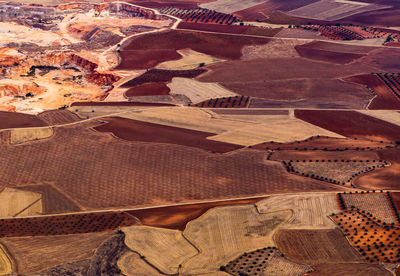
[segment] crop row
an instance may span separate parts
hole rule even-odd
[[[397,75],[392,73],[392,74],[385,73],[383,74],[381,73],[377,73],[377,75],[386,85],[395,95],[399,100],[400,98],[400,76],[398,73]]]
[[[246,108],[249,102],[250,97],[246,96],[237,96],[233,97],[225,97],[207,100],[197,104],[191,106],[199,107],[210,108]]]

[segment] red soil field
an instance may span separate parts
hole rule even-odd
[[[363,57],[354,63],[367,65],[375,68],[367,73],[381,71],[382,73],[389,72],[400,72],[400,64],[398,61],[400,58],[400,49],[398,48],[382,47],[378,49],[370,52],[367,56]]]
[[[37,115],[37,117],[45,122],[49,125],[55,125],[66,124],[79,121],[80,119],[77,115],[67,110],[50,110],[41,113]]]
[[[277,151],[286,150],[305,151],[305,153],[318,150],[329,151],[335,152],[336,151],[341,152],[352,151],[356,150],[357,151],[369,151],[378,149],[382,149],[389,146],[393,147],[395,145],[393,143],[353,138],[338,138],[319,136],[314,136],[309,138],[302,141],[287,143],[266,142],[256,145],[252,146],[252,148],[263,150],[275,150]]]
[[[122,139],[130,141],[138,141],[154,143],[161,143],[174,144],[198,148],[213,152],[224,153],[242,148],[242,146],[205,139],[216,134],[180,128],[134,120],[118,117],[107,117],[102,119],[108,123],[93,128],[96,130],[103,132],[111,132],[116,136]]]
[[[400,127],[385,121],[353,111],[311,110],[295,110],[295,116],[307,122],[318,126],[347,137],[361,137],[375,140],[400,141]]]
[[[218,58],[227,59],[239,59],[241,56],[241,50],[244,45],[263,44],[270,42],[269,38],[239,37],[239,36],[215,34],[195,32],[176,30],[171,30],[165,32],[148,34],[136,37],[123,45],[121,50],[122,64],[116,69],[139,69],[148,68],[147,65],[148,60],[154,60],[150,57],[149,59],[145,58],[139,62],[133,61],[129,61],[130,55],[141,55],[141,51],[147,51],[150,53],[154,51],[165,50],[171,52],[181,49],[190,48],[193,50],[214,56]],[[153,42],[157,40],[157,44]],[[127,57],[127,61],[123,60]],[[175,55],[174,59],[177,59]]]
[[[398,213],[400,210],[400,192],[390,192],[390,195],[392,199],[393,205],[393,207],[397,209]]]
[[[225,24],[230,25],[236,22],[242,21],[236,17],[230,14],[223,13],[212,10],[202,8],[190,9],[181,9],[173,7],[164,8],[160,9],[160,13],[167,14],[183,19],[184,22],[200,23],[217,24]]]
[[[372,214],[361,210],[348,211],[344,211],[338,214],[331,215],[332,220],[336,222],[348,238],[349,242],[361,253],[367,262],[374,263],[398,263],[400,260],[400,255],[399,251],[400,247],[400,227],[392,225],[387,225],[374,217]]]
[[[397,8],[392,8],[373,11],[367,12],[360,14],[351,16],[343,19],[338,22],[357,24],[361,25],[384,26],[400,26],[398,15],[399,15],[400,11],[398,7],[398,2],[394,1],[390,1],[393,2],[388,4],[392,7],[394,3]],[[381,1],[376,4],[386,5],[385,1]]]
[[[313,272],[304,274],[304,276],[312,276],[316,275],[321,276],[341,276],[345,275],[360,276],[372,275],[377,276],[391,276],[392,274],[381,265],[364,263],[327,263],[325,264],[321,264],[312,266],[314,270]]]
[[[160,0],[152,0],[154,1],[146,0],[137,0],[131,1],[133,0],[129,1],[127,2],[129,2],[140,5],[145,7],[154,8],[170,7],[185,8],[197,8],[199,4],[204,3],[210,2],[213,0]]]
[[[191,106],[199,107],[210,108],[245,108],[247,107],[249,103],[250,97],[240,96],[234,96],[236,97],[219,98],[207,100],[197,104]]]
[[[35,127],[47,126],[47,124],[42,120],[37,117],[37,116],[20,113],[0,111],[0,129],[14,128],[18,128]]]
[[[171,229],[177,229],[183,231],[189,221],[193,220],[199,217],[207,211],[212,208],[220,206],[225,206],[245,204],[253,204],[266,198],[249,198],[251,199],[221,201],[205,203],[195,204],[182,205],[166,207],[151,208],[147,209],[127,211],[130,214],[134,216],[140,220],[141,224],[149,226],[159,227]]]
[[[358,75],[345,78],[343,80],[350,82],[358,83],[367,86],[372,89],[376,96],[373,100],[368,107],[368,109],[400,109],[400,102],[392,92],[379,77],[373,74],[364,74],[362,75]]]
[[[308,161],[313,160],[311,161],[320,160],[361,160],[365,161],[368,160],[374,162],[373,160],[378,161],[379,157],[375,151],[357,151],[353,150],[341,151],[332,151],[310,150],[306,151],[292,150],[282,150],[280,151],[275,151],[270,155],[269,160],[274,160],[278,161],[285,160],[304,160]]]
[[[137,224],[137,220],[126,212],[96,212],[94,213],[84,213],[64,215],[56,215],[36,217],[4,219],[0,219],[0,237],[40,236],[53,235],[75,234],[80,233],[101,232],[109,230],[113,230],[118,228]]]
[[[174,60],[179,60],[182,56],[178,53],[177,53],[175,49],[154,49],[150,50],[143,49],[139,50],[123,50],[119,53],[121,60],[120,64],[116,68],[121,70],[138,69],[145,69],[152,68],[158,64],[165,61]]]
[[[71,104],[71,107],[84,106],[173,106],[172,104],[164,103],[155,103],[137,102],[75,102]]]
[[[151,69],[143,74],[129,81],[122,85],[122,87],[132,87],[140,85],[145,83],[158,82],[169,82],[175,77],[193,78],[202,74],[207,71],[204,69],[180,70],[169,70],[155,69]]]
[[[386,43],[385,46],[398,47],[400,47],[400,42],[388,42],[390,43]]]
[[[17,146],[6,144],[0,144],[0,161],[7,165],[0,167],[1,188],[24,186],[34,183],[50,182],[84,208],[88,210],[103,208],[128,208],[210,200],[261,196],[278,193],[309,191],[342,191],[347,188],[289,174],[279,162],[265,160],[268,152],[249,149],[242,149],[226,154],[213,154],[200,149],[170,144],[148,143],[129,141],[115,138],[108,134],[90,129],[101,123],[90,122],[73,125],[57,127],[53,136],[45,141],[30,142]],[[30,170],[20,170],[21,166]],[[252,183],[244,186],[243,183]]]
[[[363,188],[372,189],[398,189],[400,181],[400,151],[397,147],[396,149],[387,149],[378,151],[379,158],[389,162],[392,165],[382,170],[378,170],[362,176],[354,180],[355,185]]]
[[[359,54],[345,53],[339,53],[330,51],[320,50],[309,48],[308,48],[307,44],[303,44],[305,45],[299,45],[295,46],[296,51],[298,52],[300,56],[314,60],[322,61],[337,64],[346,64],[364,56],[364,55]]]
[[[129,98],[129,97],[142,96],[164,95],[169,95],[170,90],[166,83],[162,82],[151,82],[147,83],[144,83],[140,85],[138,85],[128,89],[129,90],[125,92],[125,96]]]

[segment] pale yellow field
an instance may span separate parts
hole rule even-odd
[[[28,141],[37,140],[48,138],[52,136],[53,134],[53,129],[50,127],[39,127],[35,128],[23,128],[15,129],[11,130],[11,134],[10,143],[13,144],[18,144],[23,143]]]
[[[0,245],[0,275],[8,275],[12,273],[12,263],[9,257],[4,249],[3,245]]]
[[[24,215],[37,215],[42,213],[41,194],[37,193],[18,190],[11,188],[5,188],[0,194],[0,217],[11,217],[21,215],[22,211]],[[38,202],[41,204],[34,204]]]
[[[391,123],[400,126],[400,114],[398,111],[388,110],[361,110],[357,112],[359,112],[366,115],[374,117],[378,119],[379,119],[390,122]]]
[[[244,46],[242,50],[242,55],[241,60],[247,60],[263,58],[273,58],[277,57],[281,58],[286,57],[299,57],[298,53],[294,47],[298,45],[302,45],[310,42],[310,39],[297,39],[287,40],[275,39],[266,44],[260,45],[252,45]]]
[[[201,62],[205,65],[211,64],[224,61],[224,60],[220,59],[195,51],[191,49],[182,49],[177,51],[182,57],[181,59],[177,60],[163,62],[155,67],[159,69],[176,70],[187,70],[194,69],[200,66]]]
[[[290,210],[293,214],[290,220],[281,227],[284,228],[307,229],[332,229],[336,228],[336,224],[327,217],[333,213],[340,212],[335,193],[313,193],[315,194],[293,195],[283,195],[271,196],[266,199],[256,203],[258,209],[260,213],[266,213],[286,210]]]
[[[132,250],[139,253],[142,256],[144,256],[145,260],[156,267],[162,272],[166,274],[176,274],[178,271],[179,265],[198,253],[198,250],[191,245],[183,236],[181,231],[145,226],[135,226],[131,227],[127,227],[122,229],[125,233],[125,244]]]
[[[170,95],[185,95],[191,100],[192,104],[196,104],[209,99],[215,98],[230,97],[234,97],[239,95],[223,87],[217,83],[206,83],[186,78],[181,78],[177,77],[172,79],[172,82],[167,85],[171,90]]]
[[[160,273],[154,268],[143,260],[137,253],[131,252],[127,252],[118,260],[117,264],[123,275],[130,276],[153,276],[164,275]]]
[[[218,271],[219,267],[238,257],[245,252],[251,251],[268,246],[273,246],[274,242],[272,238],[276,230],[291,217],[291,211],[272,212],[267,214],[259,214],[254,205],[219,207],[211,209],[200,217],[188,223],[184,232],[184,236],[194,244],[201,252],[181,265],[183,275],[192,275],[210,273]]]

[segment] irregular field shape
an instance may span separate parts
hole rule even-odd
[[[162,272],[166,274],[173,274],[177,273],[180,265],[197,254],[198,250],[186,240],[181,231],[144,226],[134,226],[136,227],[123,228],[125,235],[125,244],[132,250],[138,253],[145,258],[146,262],[147,262],[154,266]]]
[[[371,193],[369,194],[342,194],[342,196],[347,207],[347,208],[351,208],[351,206],[355,206],[355,207],[365,211],[373,214],[377,218],[389,224],[398,222],[397,221],[392,210],[388,199],[384,193]]]
[[[41,196],[39,193],[30,192],[17,190],[12,188],[5,188],[0,194],[0,217],[12,217],[20,214],[26,209],[25,215],[37,215],[42,213]],[[40,202],[38,206],[33,206],[36,202]]]
[[[362,260],[361,256],[357,251],[353,249],[340,230],[336,229],[332,230],[304,230],[286,229],[284,230],[279,230],[275,236],[276,243],[281,252],[283,252],[287,258],[302,263],[313,264],[313,265],[326,263],[355,262],[359,262]]]
[[[365,55],[360,54],[346,53],[339,53],[331,51],[328,51],[316,49],[310,49],[305,45],[301,45],[303,46],[295,46],[296,50],[301,57],[308,58],[314,60],[322,61],[337,64],[346,64],[358,59],[364,56]]]
[[[266,0],[218,0],[216,1],[210,2],[208,3],[200,4],[200,7],[218,11],[221,12],[227,13],[231,13],[245,9],[255,6],[264,2]]]
[[[278,256],[273,256],[270,263],[267,267],[263,272],[263,275],[268,276],[298,276],[303,275],[310,270],[306,265],[299,264],[288,259]]]
[[[275,244],[272,237],[277,228],[278,228],[290,218],[290,211],[285,211],[263,214],[259,214],[254,206],[248,205],[243,206],[225,207],[218,207],[210,210],[197,219],[188,223],[184,233],[185,237],[199,249],[200,253],[183,264],[183,273],[193,274],[196,273],[203,273],[215,271],[222,265],[227,264],[230,260],[234,259],[246,251],[252,251],[263,246]]]
[[[305,149],[303,148],[299,148],[296,150],[292,150],[274,151],[272,155],[270,156],[270,160],[288,160],[286,161],[293,160],[303,160],[310,161],[323,160],[321,159],[328,160],[364,160],[362,161],[371,160],[379,160],[378,154],[374,151],[358,151],[352,150],[342,151],[336,152],[338,151],[309,150],[305,151],[300,149]]]
[[[134,120],[118,117],[109,117],[107,118],[103,118],[107,123],[96,127],[93,129],[103,132],[111,132],[116,136],[123,139],[131,141],[138,141],[158,143],[165,143],[196,147],[210,151],[222,153],[232,151],[240,148],[240,146],[221,142],[215,142],[205,139],[208,137],[213,135],[213,133],[209,133],[173,127]]]
[[[271,196],[266,199],[256,203],[256,205],[260,213],[265,213],[286,210],[292,210],[292,217],[287,223],[282,226],[282,228],[311,229],[331,229],[336,228],[336,224],[329,219],[329,214],[340,211],[335,192],[327,194],[299,195],[283,195]]]
[[[163,82],[148,82],[150,83],[145,83],[130,88],[125,92],[125,96],[129,98],[130,97],[142,96],[163,95],[169,95],[170,90],[168,86]]]
[[[12,262],[10,258],[3,247],[4,246],[0,244],[0,275],[8,275],[12,274],[13,271]]]
[[[45,139],[51,137],[53,134],[53,129],[50,127],[41,127],[39,128],[25,128],[15,129],[11,130],[10,143],[13,144],[19,144],[30,141]]]
[[[126,252],[118,261],[118,266],[121,271],[123,275],[132,276],[140,276],[144,275],[149,276],[153,276],[164,275],[159,272],[153,267],[149,264],[143,259],[141,258],[139,254],[132,252]]]
[[[325,264],[320,264],[312,266],[316,270],[313,272],[306,275],[312,276],[316,275],[321,276],[340,276],[348,274],[348,275],[361,276],[367,275],[384,276],[389,276],[394,275],[380,265],[364,263],[329,263]]]
[[[375,110],[373,111],[361,110],[357,112],[359,112],[366,115],[374,117],[378,119],[383,120],[396,125],[399,126],[400,126],[400,113],[396,111],[388,110]]]
[[[0,111],[0,129],[16,128],[35,127],[40,127],[48,125],[43,121],[39,119],[35,116],[21,113],[8,112]]]
[[[94,233],[74,235],[49,236],[35,237],[22,237],[4,238],[0,239],[0,242],[4,244],[14,259],[17,265],[17,273],[22,274],[29,274],[41,271],[48,268],[66,263],[89,258],[94,254],[94,252],[99,245],[113,234],[112,232],[105,232],[101,233]],[[44,258],[44,256],[53,256],[50,258]]]
[[[275,39],[270,42],[266,44],[262,45],[252,45],[244,46],[242,50],[242,55],[241,60],[247,60],[261,58],[289,57],[297,57],[299,56],[296,50],[295,51],[295,46],[304,44],[308,42],[307,40],[294,39],[292,40],[283,40]]]
[[[233,97],[237,96],[237,94],[227,89],[216,83],[203,83],[192,79],[175,77],[167,86],[171,89],[170,95],[184,95],[190,99],[193,104],[196,104],[209,99],[214,98],[229,97]]]
[[[37,115],[37,117],[45,122],[50,125],[55,125],[66,124],[76,122],[80,120],[80,118],[75,114],[67,110],[51,110],[43,112]]]

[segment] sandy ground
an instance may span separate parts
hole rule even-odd
[[[15,129],[11,130],[11,134],[10,143],[13,144],[18,144],[23,143],[28,141],[37,140],[48,138],[52,136],[53,134],[53,129],[50,127],[43,127],[39,128],[25,128]]]
[[[145,275],[148,276],[152,276],[165,275],[160,273],[156,270],[156,269],[149,264],[142,258],[141,258],[139,254],[132,252],[128,252],[122,256],[120,260],[118,260],[118,266],[123,274],[123,275],[132,276],[141,276]]]
[[[0,194],[0,217],[10,217],[18,215],[26,209],[29,209],[29,212],[25,212],[26,215],[38,215],[42,213],[42,208],[41,204],[39,205],[32,205],[38,201],[41,201],[41,194],[37,193],[22,191],[10,188],[5,188]]]
[[[200,66],[200,64],[206,65],[224,61],[224,60],[220,59],[195,51],[191,49],[182,49],[177,51],[182,57],[181,59],[177,60],[162,62],[155,67],[159,69],[176,70],[187,70],[194,69]]]
[[[10,258],[7,254],[5,250],[1,244],[0,245],[0,275],[9,275],[13,272],[12,269],[12,264]]]
[[[400,126],[400,114],[398,111],[386,110],[361,110],[357,112],[367,115],[386,121],[396,125]]]

